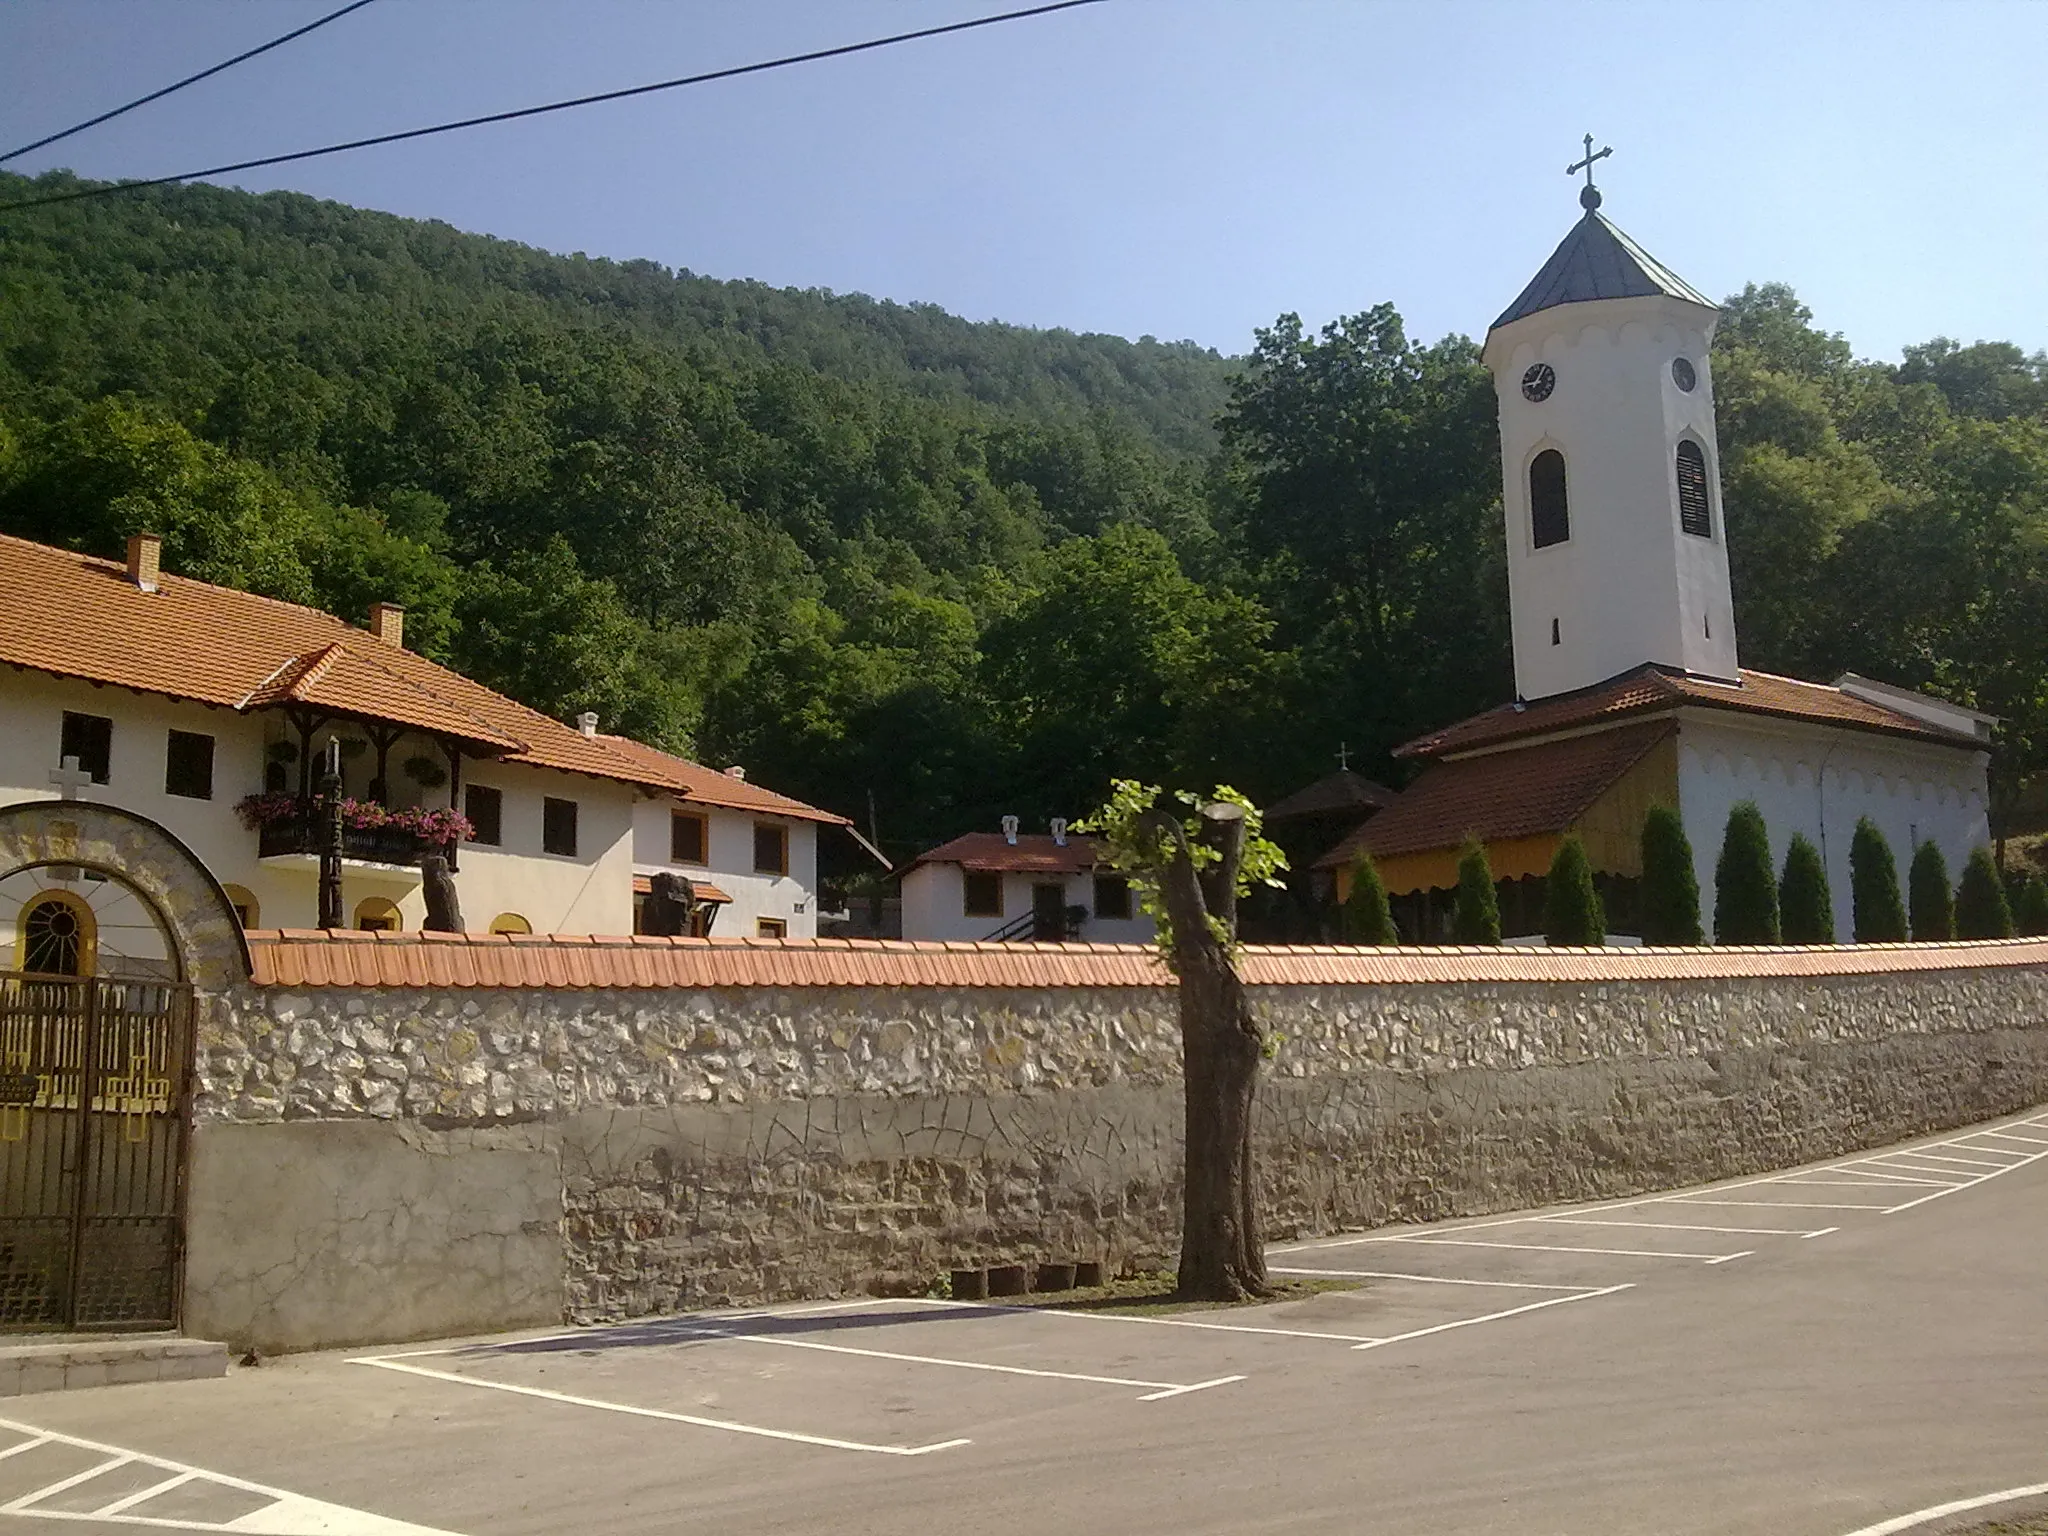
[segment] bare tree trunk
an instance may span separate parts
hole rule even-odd
[[[1269,1294],[1253,1158],[1252,1119],[1258,1069],[1263,1056],[1263,1031],[1251,1012],[1230,956],[1228,937],[1234,934],[1236,873],[1243,835],[1242,819],[1213,818],[1221,860],[1199,878],[1187,854],[1184,836],[1176,824],[1164,841],[1176,851],[1161,874],[1172,926],[1185,1090],[1184,1218],[1177,1290],[1188,1299],[1231,1301]]]

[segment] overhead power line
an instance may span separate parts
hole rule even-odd
[[[257,158],[164,177],[126,181],[1,204],[1,212],[65,203],[319,157],[743,76],[1096,4],[1102,0],[1057,0],[1047,4],[769,60],[628,88],[359,139],[323,147]]]
[[[372,0],[352,0],[352,2],[307,24],[181,80],[77,124],[0,155],[0,164],[71,136],[173,93],[307,34],[369,4]]]

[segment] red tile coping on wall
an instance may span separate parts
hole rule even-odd
[[[834,939],[677,938],[267,930],[248,933],[254,983],[265,987],[628,988],[802,987],[817,986],[982,988],[1163,987],[1173,980],[1153,950],[1136,945],[953,943]],[[1259,986],[1464,983],[1565,983],[1843,976],[2048,965],[2048,938],[1997,941],[1792,948],[1367,948],[1328,946],[1246,946],[1240,964],[1246,982]]]

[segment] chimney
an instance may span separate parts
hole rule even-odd
[[[392,646],[402,648],[404,641],[404,610],[402,606],[381,602],[372,605],[369,614],[369,630],[373,637]]]
[[[578,715],[576,721],[577,730],[585,737],[594,739],[598,733],[599,715],[594,711],[585,711]]]
[[[743,765],[733,764],[724,770],[726,775],[736,780],[745,781],[748,772]]]
[[[139,533],[129,537],[127,544],[127,570],[130,581],[143,592],[154,593],[159,590],[161,536],[151,533]]]
[[[1067,831],[1068,823],[1066,819],[1055,817],[1049,823],[1051,834],[1056,846],[1063,847],[1067,845]]]
[[[1006,843],[1013,846],[1017,844],[1020,819],[1017,815],[1006,815],[1001,818],[1001,824]]]

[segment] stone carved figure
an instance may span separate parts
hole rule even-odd
[[[445,855],[440,853],[429,853],[421,859],[426,916],[422,927],[427,931],[460,933],[465,931],[461,914],[456,886]]]
[[[644,934],[655,936],[678,936],[692,933],[694,920],[699,904],[694,888],[686,878],[670,872],[652,875],[650,893],[642,904],[640,927]]]

